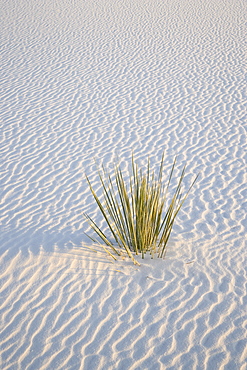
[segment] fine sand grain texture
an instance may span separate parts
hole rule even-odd
[[[0,370],[178,370],[247,370],[247,247],[246,242],[247,220],[247,173],[246,168],[247,136],[246,55],[247,5],[245,0],[7,0],[0,0],[1,16],[1,94],[0,105],[1,133],[0,290]],[[145,164],[149,155],[153,169],[157,168],[165,150],[165,172],[169,173],[175,156],[178,164],[175,177],[187,162],[186,187],[199,171],[201,175],[178,216],[165,259],[139,259],[140,267],[134,266],[129,259],[113,262],[101,253],[93,253],[86,247],[94,245],[83,233],[90,230],[82,215],[84,211],[105,228],[85,179],[86,172],[95,189],[100,192],[94,159],[111,169],[111,163],[119,157],[125,176],[133,150],[140,165]]]

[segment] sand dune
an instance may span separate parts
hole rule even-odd
[[[2,370],[61,369],[125,369],[243,370],[247,368],[247,328],[246,179],[246,46],[245,42],[247,10],[243,0],[165,1],[62,0],[58,1],[1,0],[2,15],[1,20],[1,147],[0,320],[0,366]],[[89,229],[81,213],[86,212],[104,227],[85,180],[86,172],[97,190],[100,186],[95,173],[95,160],[109,166],[117,156],[126,172],[133,149],[140,165],[150,156],[152,167],[157,167],[163,151],[166,156],[165,170],[169,172],[174,156],[178,158],[177,173],[187,163],[186,186],[199,171],[200,177],[179,215],[169,244],[166,260],[140,260],[142,267],[136,267],[128,260],[113,263],[102,254],[94,254],[86,248],[92,244],[83,233]]]

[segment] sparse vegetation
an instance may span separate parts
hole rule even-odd
[[[150,171],[150,161],[148,158],[147,168],[145,172],[137,165],[132,154],[132,163],[128,181],[124,180],[122,171],[119,164],[115,164],[113,175],[110,175],[102,165],[102,170],[98,170],[98,174],[102,188],[103,194],[103,200],[101,200],[94,190],[88,177],[86,176],[92,194],[106,222],[110,232],[111,237],[106,235],[102,229],[85,213],[85,216],[93,230],[98,235],[99,240],[88,235],[90,239],[99,244],[114,259],[125,252],[132,260],[135,264],[139,264],[133,256],[141,253],[143,258],[148,251],[152,256],[164,257],[166,252],[168,241],[177,215],[188,195],[198,176],[198,174],[194,180],[185,195],[182,194],[182,184],[185,174],[185,170],[186,166],[184,166],[173,195],[169,198],[169,188],[176,163],[176,157],[175,159],[167,183],[163,184],[164,153],[159,168],[158,175]]]

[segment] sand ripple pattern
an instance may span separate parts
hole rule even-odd
[[[1,29],[0,172],[1,176],[0,249],[0,324],[0,368],[5,369],[204,369],[245,369],[247,320],[246,313],[246,225],[247,195],[246,154],[247,149],[246,128],[247,109],[246,88],[246,27],[247,11],[245,1],[224,0],[155,0],[151,1],[79,0],[41,1],[27,0],[0,0],[1,14]],[[112,265],[98,257],[86,259],[82,246],[88,242],[82,233],[87,229],[81,212],[86,212],[101,222],[85,181],[84,173],[88,173],[97,190],[99,184],[95,172],[94,158],[108,165],[114,158],[119,157],[125,171],[133,149],[142,164],[149,155],[155,167],[165,149],[167,161],[164,168],[170,169],[174,156],[178,156],[178,172],[187,163],[187,183],[200,171],[200,178],[179,216],[175,227],[168,260],[155,265],[148,261],[138,270],[126,262]]]
[[[194,259],[186,258],[187,251],[181,256],[181,246],[169,252],[165,261],[159,261],[154,265],[152,260],[142,260],[142,268],[135,268],[129,261],[113,264],[98,257],[94,260],[79,248],[69,252],[58,248],[51,254],[41,250],[38,256],[31,254],[25,259],[20,255],[11,260],[5,256],[1,257],[6,269],[0,274],[3,284],[1,290],[2,305],[1,310],[1,354],[2,368],[39,369],[156,369],[179,368],[217,369],[223,366],[230,369],[245,369],[246,359],[246,331],[247,317],[245,308],[247,303],[246,286],[246,271],[243,267],[245,246],[239,245],[237,254],[229,245],[212,243],[207,245],[207,252],[202,254],[200,245],[190,246],[190,252]]]

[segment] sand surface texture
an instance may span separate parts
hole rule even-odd
[[[240,0],[0,0],[1,16],[1,112],[1,152],[0,313],[0,369],[5,370],[117,370],[218,370],[247,370],[247,259],[246,232],[247,228],[246,123],[246,61],[247,3]],[[144,164],[149,155],[153,169],[157,168],[163,151],[165,151],[165,172],[169,171],[176,154],[178,163],[176,175],[187,162],[186,186],[199,171],[200,177],[179,215],[169,245],[165,260],[139,259],[141,267],[134,266],[129,259],[113,263],[102,254],[95,254],[86,249],[93,244],[83,233],[89,229],[82,215],[85,211],[105,228],[85,180],[85,171],[98,191],[100,186],[93,158],[109,166],[118,156],[125,174],[133,149],[139,164]]]

